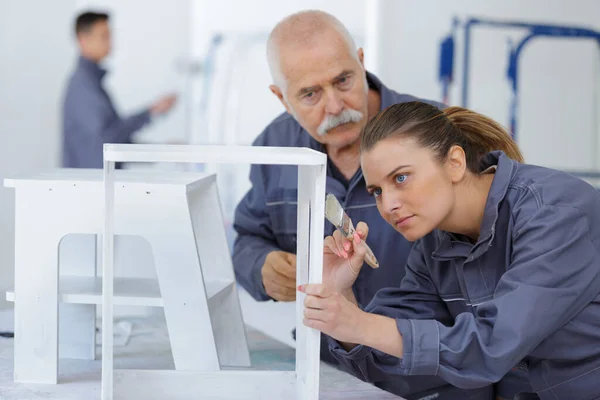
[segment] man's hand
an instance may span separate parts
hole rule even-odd
[[[175,103],[177,99],[177,95],[173,94],[164,97],[160,99],[150,107],[150,111],[152,115],[158,115],[163,114],[167,112],[172,108]]]
[[[287,302],[296,300],[296,255],[294,254],[282,251],[273,251],[267,255],[261,271],[263,284],[268,295],[278,301],[285,301]]]

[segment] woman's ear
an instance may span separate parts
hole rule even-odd
[[[447,155],[446,164],[447,171],[453,183],[457,183],[464,179],[467,168],[466,155],[463,148],[457,145],[455,145],[450,148]]]

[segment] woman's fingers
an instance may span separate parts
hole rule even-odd
[[[326,326],[327,326],[325,322],[318,320],[317,320],[306,318],[303,319],[303,324],[308,327],[322,332],[326,330]]]
[[[362,259],[364,259],[364,257],[366,253],[366,247],[363,243],[363,240],[359,234],[360,233],[355,233],[353,239],[354,254]]]
[[[366,240],[366,239],[368,235],[369,229],[368,225],[364,222],[362,222],[362,221],[358,223],[356,227],[356,230],[359,234],[362,240]]]
[[[333,236],[337,246],[338,252],[339,255],[344,258],[348,258],[348,253],[349,249],[347,245],[346,244],[347,240],[343,238],[342,234],[338,231],[340,230],[335,230],[332,236]]]
[[[332,292],[323,284],[305,284],[298,286],[298,290],[308,295],[323,298],[329,297]]]
[[[306,319],[327,322],[328,320],[329,313],[326,311],[318,309],[305,308],[304,311],[304,318]]]
[[[341,257],[341,254],[339,254],[338,246],[337,245],[334,238],[331,236],[327,236],[324,240],[324,246],[325,250],[327,250],[335,254],[339,257]]]

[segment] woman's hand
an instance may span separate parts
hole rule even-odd
[[[303,323],[308,327],[318,330],[335,339],[348,351],[360,344],[376,349],[399,358],[403,358],[403,339],[398,330],[396,320],[385,316],[367,313],[359,309],[355,302],[351,290],[344,293],[333,291],[323,284],[308,284],[297,287],[300,291],[306,294],[304,302],[304,318]]]
[[[325,238],[324,244],[323,267],[323,283],[329,288],[337,292],[341,292],[351,289],[358,276],[363,265],[366,249],[363,243],[368,234],[368,228],[367,224],[360,221],[356,227],[356,232],[352,241],[342,237],[341,233],[337,230],[332,235]]]
[[[306,285],[300,285],[298,289],[307,295],[304,302],[304,325],[311,328],[316,329],[328,335],[341,342],[351,344],[350,348],[359,343],[364,343],[364,339],[362,329],[368,326],[368,322],[364,320],[370,315],[359,309],[357,305],[347,298],[342,293],[329,289],[325,284],[310,284]]]

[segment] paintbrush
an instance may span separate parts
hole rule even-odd
[[[329,221],[339,230],[343,237],[352,240],[355,232],[355,229],[351,220],[342,207],[336,197],[332,194],[328,193],[326,196],[325,209],[325,218]],[[372,251],[363,239],[363,243],[367,250],[365,257],[365,262],[373,268],[378,268],[379,265],[378,261]]]

